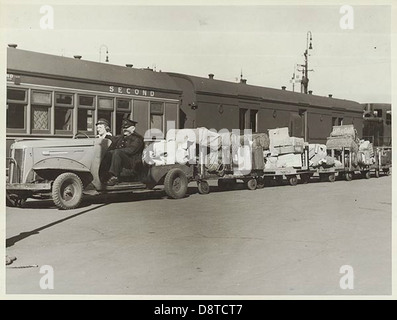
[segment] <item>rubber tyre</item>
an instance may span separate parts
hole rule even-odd
[[[185,174],[182,170],[177,168],[173,168],[166,174],[164,182],[164,186],[166,194],[171,198],[175,199],[179,199],[184,197],[186,194],[188,186],[188,180]]]
[[[257,188],[257,180],[253,178],[253,179],[248,180],[246,183],[248,189],[251,190],[256,190]]]
[[[336,177],[335,173],[332,173],[328,175],[328,181],[331,182],[335,182],[336,178]]]
[[[257,181],[257,189],[263,189],[265,186],[265,180],[262,178],[258,178]]]
[[[289,184],[292,186],[296,186],[298,182],[298,180],[296,176],[289,176],[288,179]]]
[[[6,206],[9,207],[17,207],[17,202],[15,198],[14,200],[14,198],[10,196],[8,192],[6,192]]]
[[[77,208],[80,204],[83,196],[83,184],[81,180],[77,175],[73,173],[68,172],[60,175],[56,178],[53,184],[52,191],[52,198],[54,203],[59,209],[66,210]]]
[[[345,180],[347,181],[351,181],[353,178],[353,174],[349,172],[345,173]]]
[[[210,189],[209,185],[207,181],[200,181],[197,183],[198,187],[198,192],[201,194],[209,194],[210,190]]]
[[[371,178],[371,174],[370,171],[367,171],[363,172],[363,177],[366,179],[370,179]]]

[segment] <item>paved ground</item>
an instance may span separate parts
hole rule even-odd
[[[243,190],[217,192],[217,187],[212,187],[210,195],[198,195],[193,184],[189,196],[180,200],[163,199],[163,192],[107,197],[98,197],[85,202],[82,208],[69,211],[61,211],[54,208],[49,201],[29,201],[25,209],[7,208],[6,219],[7,254],[16,256],[17,260],[6,269],[6,294],[72,294],[175,295],[368,295],[391,294],[391,176],[376,179],[314,183],[296,186],[270,187],[255,191]],[[340,268],[344,265],[352,266],[354,273],[354,290],[340,289]],[[47,265],[53,268],[54,290],[42,290],[39,285],[51,274],[42,268]],[[39,267],[18,268],[14,267],[34,265]]]

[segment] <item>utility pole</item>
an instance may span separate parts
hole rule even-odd
[[[303,93],[307,94],[308,92],[308,87],[309,79],[308,75],[309,71],[313,71],[314,70],[309,70],[309,65],[308,58],[309,54],[308,52],[313,49],[312,44],[312,35],[311,31],[308,31],[307,34],[307,44],[306,49],[304,53],[305,60],[305,64],[303,65],[299,65],[303,67],[303,70],[298,70],[303,72],[303,76],[301,82],[301,93],[303,90]],[[310,44],[309,41],[309,34],[310,36]]]

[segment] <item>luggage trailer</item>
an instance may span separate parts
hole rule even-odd
[[[371,178],[371,165],[359,165],[354,158],[354,154],[351,148],[347,147],[341,147],[339,148],[333,148],[327,149],[327,151],[331,157],[337,160],[342,163],[342,165],[329,168],[321,168],[317,169],[318,174],[322,180],[327,180],[331,182],[335,181],[336,177],[342,177],[347,181],[351,181],[354,175],[358,174],[367,179]]]
[[[194,178],[197,182],[198,190],[200,194],[208,194],[210,191],[208,180],[216,180],[219,188],[225,190],[233,189],[237,182],[237,180],[242,180],[246,187],[250,190],[254,190],[263,188],[265,186],[261,177],[263,172],[263,168],[250,170],[250,172],[246,174],[235,174],[233,168],[231,164],[221,164],[222,168],[218,174],[209,172],[205,165],[206,146],[199,146],[199,163],[195,167],[194,174]]]
[[[260,178],[263,179],[264,185],[268,186],[273,183],[280,186],[283,182],[285,177],[288,182],[292,187],[298,184],[298,175],[301,182],[305,184],[309,182],[311,177],[315,174],[316,171],[309,167],[309,148],[306,144],[301,155],[302,167],[286,167],[271,169],[264,169]]]
[[[371,165],[370,167],[370,171],[374,173],[375,177],[379,178],[381,174],[388,175],[392,172],[390,171],[391,167],[391,151],[392,153],[391,147],[376,147],[375,150],[375,164]],[[390,156],[389,160],[388,158],[385,159],[383,158],[389,155]]]

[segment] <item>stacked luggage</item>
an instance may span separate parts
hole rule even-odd
[[[360,141],[359,149],[357,154],[358,164],[361,165],[366,166],[371,165],[375,163],[374,152],[373,146],[369,141],[361,140]]]
[[[283,128],[271,129],[268,130],[269,134],[269,150],[265,152],[265,169],[290,168],[300,168],[303,166],[302,157],[306,144],[303,138],[293,137],[289,137],[288,126]]]
[[[353,125],[342,125],[340,126],[333,126],[333,129],[330,135],[327,139],[326,145],[327,149],[336,149],[341,150],[344,148],[349,148],[352,152],[357,153],[359,149],[359,141],[356,130]]]

